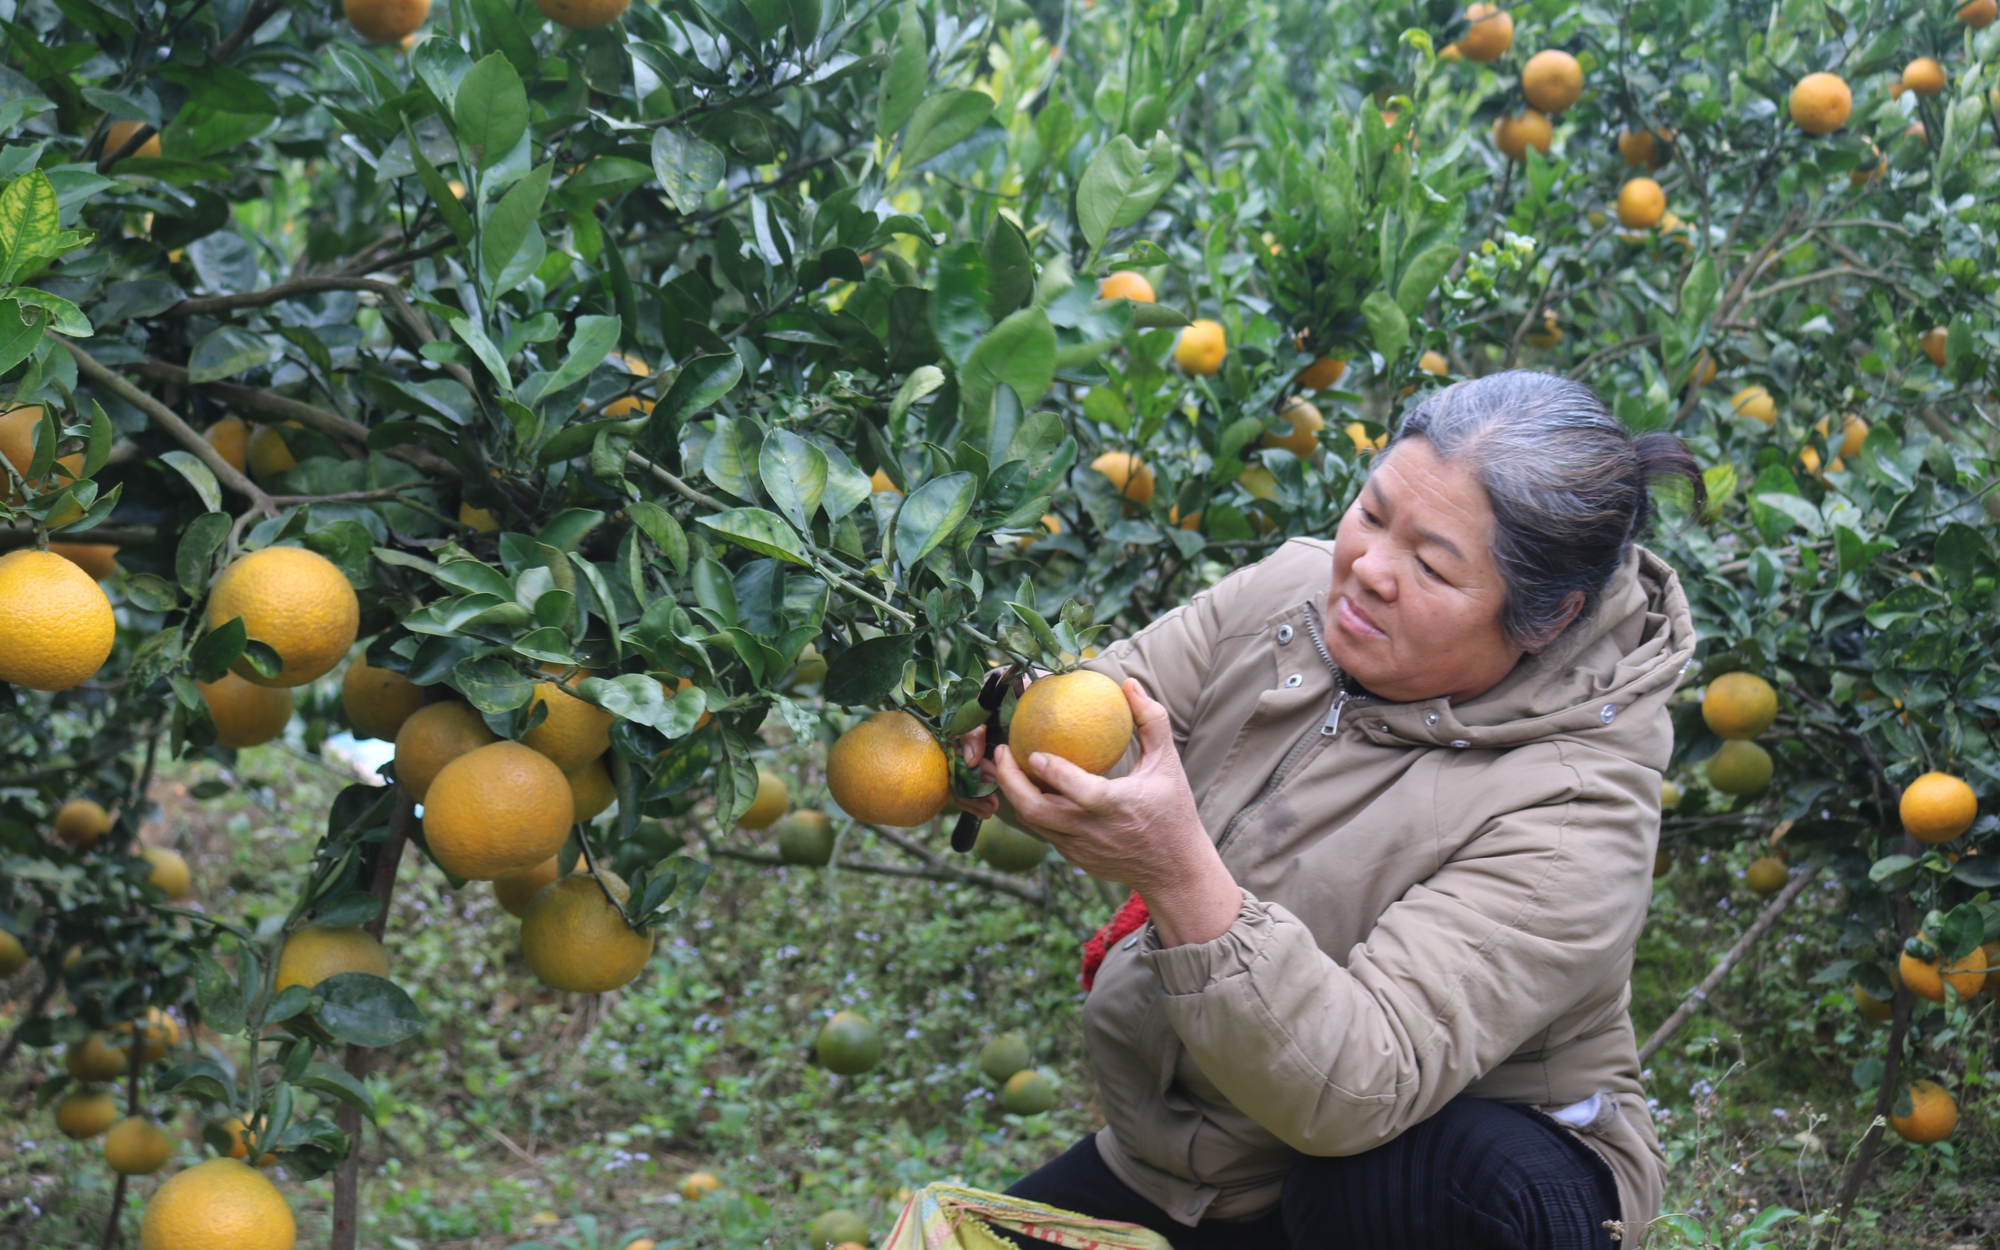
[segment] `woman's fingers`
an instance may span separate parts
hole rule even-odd
[[[965,764],[970,768],[978,768],[985,755],[985,746],[987,731],[986,725],[982,723],[960,737],[959,744]]]
[[[1063,757],[1038,751],[1027,760],[1043,788],[1061,795],[1087,812],[1103,807],[1108,782],[1103,777],[1090,773]]]
[[[1151,698],[1137,678],[1127,678],[1123,684],[1123,689],[1132,711],[1143,755],[1151,755],[1156,752],[1173,750],[1172,732],[1168,708]]]
[[[991,818],[997,814],[999,803],[998,793],[976,798],[957,797],[957,801],[961,811],[971,813],[983,821]]]
[[[1075,804],[1062,796],[1045,793],[1021,768],[1009,747],[1003,745],[997,749],[995,757],[996,777],[1000,790],[1023,818],[1033,825],[1064,830],[1071,828],[1082,812]]]

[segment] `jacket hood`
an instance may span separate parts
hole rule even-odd
[[[1379,741],[1481,749],[1502,749],[1568,737],[1662,769],[1671,750],[1671,731],[1662,736],[1660,712],[1679,683],[1695,648],[1695,631],[1687,601],[1675,571],[1657,556],[1635,543],[1589,617],[1573,625],[1556,644],[1541,653],[1527,656],[1495,688],[1461,704],[1444,699],[1370,705],[1366,719],[1369,736]]]

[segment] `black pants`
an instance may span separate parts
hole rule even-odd
[[[1180,1250],[1615,1250],[1607,1222],[1620,1218],[1615,1181],[1602,1158],[1536,1110],[1460,1096],[1432,1117],[1380,1148],[1348,1157],[1300,1156],[1289,1170],[1279,1207],[1251,1221],[1206,1221],[1190,1229],[1124,1185],[1104,1163],[1091,1136],[1011,1187],[1011,1194],[1091,1216],[1138,1224],[1162,1233]],[[1039,1248],[1049,1243],[1016,1237],[1020,1245]]]

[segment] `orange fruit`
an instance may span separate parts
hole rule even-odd
[[[1527,150],[1532,147],[1546,155],[1550,151],[1553,135],[1553,126],[1546,114],[1531,108],[1516,116],[1501,116],[1495,119],[1492,131],[1493,141],[1497,149],[1515,163],[1525,163]]]
[[[251,477],[260,484],[295,467],[298,462],[277,426],[260,425],[250,433],[246,448],[247,469]],[[296,422],[281,423],[288,428],[303,428]]]
[[[1619,223],[1629,229],[1650,229],[1662,218],[1666,206],[1664,192],[1659,183],[1648,176],[1629,179],[1620,189],[1617,199],[1616,211]]]
[[[1016,1073],[1005,1082],[1000,1097],[1002,1105],[1008,1113],[1025,1116],[1040,1114],[1052,1109],[1056,1102],[1055,1090],[1047,1076],[1033,1069],[1025,1069]]]
[[[43,423],[44,409],[39,405],[26,405],[0,412],[0,456],[4,456],[19,476],[26,480],[33,463],[37,434]],[[42,491],[53,490],[73,480],[81,473],[84,460],[82,452],[58,457],[55,463],[60,469],[52,468],[47,476],[32,484]]]
[[[106,1135],[103,1147],[104,1160],[113,1171],[126,1175],[149,1175],[167,1164],[172,1152],[172,1141],[157,1124],[141,1116],[130,1116],[113,1126]]]
[[[1141,274],[1129,271],[1115,271],[1104,279],[1099,288],[1099,299],[1125,299],[1142,302],[1155,302],[1155,292],[1149,281]]]
[[[1852,996],[1858,1010],[1867,1018],[1880,1022],[1888,1022],[1893,1016],[1893,1003],[1874,996],[1857,983],[1851,986]]]
[[[1253,464],[1235,479],[1256,499],[1269,500],[1277,498],[1279,492],[1275,477],[1269,468],[1261,464]]]
[[[294,696],[292,690],[255,685],[233,672],[227,672],[215,683],[196,683],[215,725],[217,745],[240,749],[265,744],[281,736],[294,711]]]
[[[1711,785],[1722,793],[1741,797],[1757,794],[1768,785],[1773,772],[1773,762],[1767,751],[1757,743],[1746,740],[1728,740],[1707,762],[1705,770]]]
[[[1671,157],[1673,136],[1671,131],[1642,129],[1635,131],[1628,127],[1621,129],[1617,142],[1617,148],[1622,161],[1628,165],[1643,168],[1658,168],[1666,164]]]
[[[311,988],[330,977],[341,973],[362,972],[386,978],[389,970],[389,958],[381,942],[363,928],[315,926],[297,930],[287,936],[278,960],[275,986],[278,991],[296,985]]]
[[[1871,154],[1867,160],[1849,173],[1850,186],[1858,188],[1862,187],[1881,177],[1887,168],[1878,146],[1870,142]]]
[[[456,517],[460,523],[479,533],[492,533],[501,530],[501,524],[491,511],[473,506],[461,500]]]
[[[704,1171],[696,1171],[683,1178],[678,1188],[684,1199],[690,1202],[697,1201],[706,1195],[719,1191],[722,1186],[720,1180],[712,1174]],[[624,1250],[632,1250],[629,1245]]]
[[[879,1061],[882,1049],[881,1036],[869,1020],[854,1012],[842,1011],[829,1018],[816,1035],[814,1045],[815,1057],[821,1066],[839,1075],[857,1075],[873,1068]]]
[[[547,757],[518,742],[499,741],[473,750],[447,763],[430,784],[425,798],[424,833],[431,855],[447,873],[469,880],[490,880],[509,872],[536,865],[559,852],[568,837],[574,816],[574,800],[562,771]]]
[[[1769,897],[1781,891],[1789,878],[1789,871],[1783,860],[1770,856],[1765,856],[1753,861],[1745,870],[1745,886],[1759,896]]]
[[[1905,88],[1921,98],[1932,98],[1943,91],[1947,81],[1946,74],[1941,64],[1933,58],[1921,57],[1910,62],[1903,71],[1901,81]]]
[[[1858,415],[1850,413],[1845,415],[1842,427],[1843,441],[1838,454],[1844,457],[1853,457],[1862,450],[1870,428],[1869,424]]]
[[[1521,73],[1522,89],[1530,105],[1545,114],[1560,113],[1574,104],[1581,95],[1583,87],[1583,71],[1577,59],[1567,52],[1550,49],[1537,53],[1528,60]]]
[[[1710,683],[1703,695],[1701,706],[1704,721],[1713,732],[1726,739],[1749,739],[1763,733],[1774,721],[1778,708],[1776,691],[1765,679],[1747,672],[1738,671],[1722,675]]]
[[[1925,330],[1919,337],[1919,346],[1938,368],[1943,368],[1947,358],[1948,328],[1940,326]]]
[[[1319,448],[1317,434],[1326,424],[1316,406],[1301,398],[1294,401],[1279,415],[1291,425],[1289,434],[1279,435],[1267,430],[1261,438],[1261,446],[1287,449],[1300,460],[1308,460]]]
[[[139,850],[138,855],[152,864],[147,880],[165,893],[169,903],[186,901],[192,894],[191,872],[186,860],[178,853],[170,849],[147,846]]]
[[[113,121],[107,129],[102,155],[108,155],[117,152],[134,133],[145,123],[134,120]],[[157,131],[141,143],[126,159],[134,157],[157,157],[161,155],[161,144]]]
[[[1735,414],[1749,417],[1767,425],[1775,424],[1777,412],[1775,401],[1765,386],[1754,384],[1736,391],[1731,398],[1731,406]]]
[[[29,958],[27,950],[16,935],[4,929],[0,929],[0,980],[9,979],[26,966]],[[71,966],[73,961],[65,959],[65,969]]]
[[[1481,63],[1490,63],[1508,51],[1514,39],[1514,24],[1510,15],[1493,4],[1476,3],[1467,7],[1466,16],[1469,26],[1467,33],[1452,45],[1464,58]]]
[[[757,791],[751,805],[737,818],[736,825],[740,829],[759,830],[769,826],[785,813],[790,803],[789,787],[783,778],[766,770],[759,770]]]
[[[222,459],[240,472],[246,472],[249,440],[251,436],[250,427],[240,418],[232,415],[222,418],[203,431],[203,436],[216,450]]]
[[[104,808],[94,801],[85,799],[71,799],[60,808],[54,822],[56,833],[61,840],[75,847],[86,848],[92,846],[111,829],[110,817]]]
[[[418,804],[424,802],[431,783],[447,764],[473,750],[499,740],[476,711],[463,702],[449,701],[426,705],[410,715],[396,734],[394,762],[397,780]]]
[[[622,904],[629,900],[629,886],[615,874],[601,869],[602,882],[585,872],[572,875],[543,888],[530,902],[522,918],[521,936],[523,955],[535,977],[552,988],[578,993],[597,993],[619,988],[637,977],[649,962],[655,940],[651,930],[633,930],[619,910],[606,896],[606,890]]]
[[[546,17],[560,25],[572,29],[592,29],[604,26],[618,19],[628,7],[629,0],[536,0],[536,5]]]
[[[1898,970],[1901,981],[1917,996],[1932,1002],[1943,1003],[1946,997],[1944,986],[1948,981],[1962,999],[1971,999],[1984,989],[1988,969],[1985,951],[1979,948],[1949,962],[1921,959],[1905,950],[1899,955]]]
[[[1060,518],[1052,514],[1046,514],[1041,520],[1041,528],[1023,535],[1016,540],[1017,549],[1025,550],[1045,534],[1054,535],[1062,533],[1063,529]]]
[[[247,1158],[254,1143],[254,1137],[240,1117],[230,1116],[218,1125],[229,1137],[231,1145],[226,1158],[233,1160],[243,1160]],[[267,1167],[277,1161],[275,1154],[264,1152],[255,1165],[260,1168]]]
[[[1181,331],[1174,349],[1174,361],[1187,373],[1198,376],[1212,376],[1218,372],[1227,353],[1226,334],[1222,324],[1208,319],[1196,319]]]
[[[608,418],[627,417],[634,413],[650,414],[655,408],[655,401],[634,394],[620,397],[604,407],[604,415]],[[643,379],[651,376],[653,370],[643,359],[636,356],[622,355],[616,358],[630,375]],[[620,11],[626,6],[620,4]]]
[[[157,1006],[148,1007],[144,1021],[124,1022],[113,1026],[109,1033],[128,1038],[136,1031],[141,1035],[145,1061],[150,1063],[159,1062],[169,1049],[179,1045],[182,1035],[179,1023]]]
[[[1958,20],[1975,29],[1982,29],[1992,24],[2000,13],[2000,4],[1993,0],[1966,0],[1957,11]]]
[[[1150,504],[1155,488],[1156,480],[1153,471],[1135,454],[1124,452],[1105,452],[1092,461],[1090,467],[1105,476],[1123,497],[1143,507]]]
[[[888,492],[899,495],[903,494],[895,485],[883,469],[878,468],[871,475],[870,479],[872,491],[876,493]]]
[[[272,646],[283,663],[276,678],[262,678],[245,658],[237,660],[234,671],[256,685],[297,688],[327,674],[344,659],[355,641],[359,624],[359,604],[354,589],[340,569],[325,557],[300,547],[271,546],[238,558],[217,577],[205,614],[210,630],[241,616],[249,638]]]
[[[91,1138],[103,1133],[120,1119],[120,1111],[117,1101],[110,1093],[94,1090],[77,1090],[66,1095],[56,1106],[55,1119],[59,1131],[70,1138],[80,1140]]]
[[[1961,778],[1940,772],[1929,772],[1912,781],[1904,790],[1899,805],[1899,813],[1906,832],[1921,843],[1936,845],[1951,841],[1967,831],[1977,816],[1977,798],[1969,785]]]
[[[130,1062],[129,1047],[113,1045],[104,1032],[92,1032],[82,1043],[70,1043],[65,1049],[65,1067],[71,1076],[80,1081],[90,1082],[113,1081],[127,1074]]]
[[[1426,350],[1421,356],[1418,363],[1419,369],[1438,377],[1448,377],[1450,372],[1449,362],[1443,354],[1434,350]]]
[[[296,1235],[294,1218],[287,1202],[271,1181],[242,1161],[214,1158],[178,1173],[155,1191],[147,1203],[141,1230],[141,1250],[293,1250]]]
[[[541,889],[559,879],[559,856],[553,856],[536,865],[504,874],[494,879],[492,885],[495,898],[506,911],[517,918],[523,916],[529,903]]]
[[[1559,344],[1564,336],[1554,310],[1545,310],[1542,327],[1524,335],[1524,341],[1531,346],[1543,349],[1550,349]]]
[[[1349,423],[1343,430],[1350,440],[1357,454],[1383,450],[1387,446],[1388,436],[1387,431],[1371,439],[1364,424],[1358,421]]]
[[[343,0],[343,12],[351,27],[364,38],[377,43],[399,43],[419,29],[428,17],[431,0]]]
[[[834,801],[852,817],[865,823],[911,828],[935,818],[951,794],[949,762],[941,746],[924,725],[908,712],[893,709],[880,711],[842,734],[828,753],[826,769],[827,787]]]
[[[118,571],[116,556],[119,549],[116,545],[88,543],[73,543],[52,541],[49,546],[50,551],[70,561],[90,575],[93,580],[101,581],[111,577]]]
[[[1124,756],[1135,730],[1129,702],[1119,683],[1092,670],[1077,670],[1036,680],[1019,698],[1008,732],[1008,747],[1023,770],[1034,776],[1029,760],[1035,752],[1060,756],[1088,772],[1103,775]]]
[[[1911,1083],[1908,1093],[1912,1109],[1906,1116],[1892,1111],[1889,1117],[1890,1126],[1904,1139],[1915,1144],[1933,1144],[1949,1137],[1956,1127],[1959,1113],[1954,1099],[1940,1084],[1927,1080],[1919,1080]]]
[[[0,681],[46,692],[68,689],[95,675],[109,656],[117,626],[108,598],[88,573],[58,554],[24,547],[0,556]]]
[[[1805,76],[1794,86],[1789,99],[1789,111],[1796,125],[1810,135],[1822,136],[1842,128],[1852,111],[1852,93],[1847,84],[1836,74],[1817,72]]]
[[[536,685],[531,707],[536,703],[546,704],[548,712],[544,720],[522,736],[521,743],[544,755],[565,772],[577,769],[602,756],[609,748],[609,729],[614,719],[611,714],[566,692],[554,682],[543,682]],[[580,679],[589,675],[579,672],[576,676]]]
[[[617,800],[616,788],[604,759],[600,757],[587,763],[578,769],[565,773],[572,794],[575,823],[588,823],[610,808]]]
[[[362,655],[349,664],[342,681],[342,706],[356,738],[393,741],[404,722],[423,705],[423,688],[409,681],[404,674],[388,669],[372,667]]]
[[[1294,384],[1302,389],[1318,391],[1331,388],[1339,382],[1347,368],[1347,361],[1327,356],[1320,356],[1299,372],[1294,379]]]

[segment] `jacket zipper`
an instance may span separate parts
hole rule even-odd
[[[1332,737],[1338,733],[1343,713],[1354,698],[1346,689],[1346,675],[1333,659],[1324,641],[1315,607],[1309,600],[1304,606],[1306,629],[1319,656],[1334,679],[1336,693],[1316,733],[1309,731],[1303,734],[1288,751],[1277,769],[1254,799],[1234,815],[1226,825],[1216,845],[1218,851],[1225,847],[1241,822],[1264,805],[1281,785],[1316,737]]]

